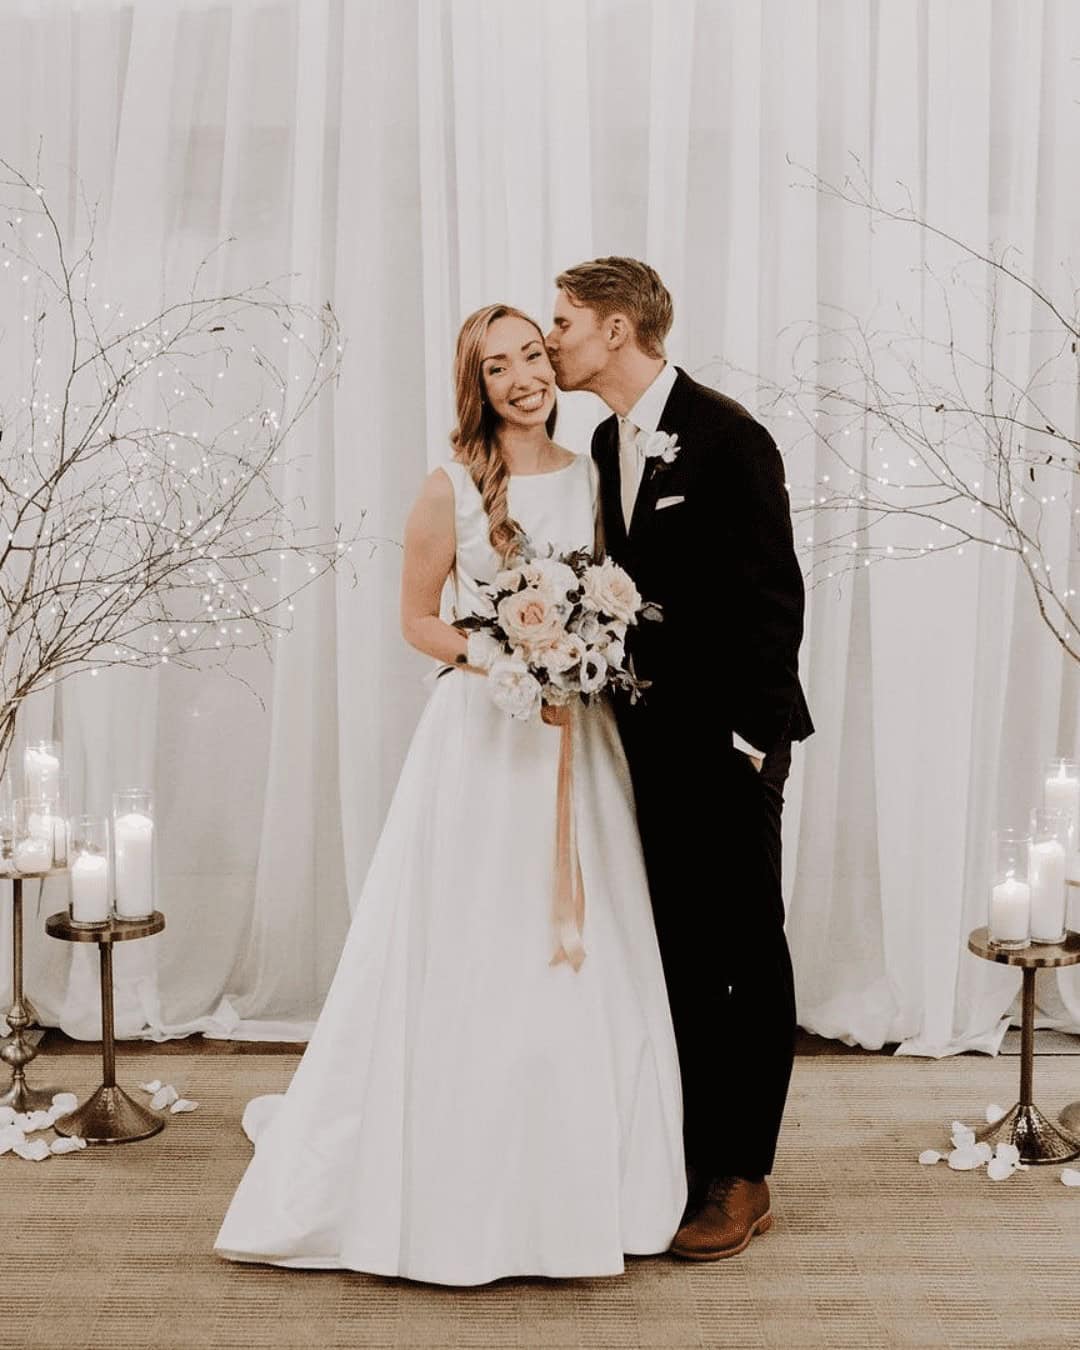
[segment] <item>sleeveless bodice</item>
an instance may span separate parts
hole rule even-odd
[[[596,471],[590,456],[580,455],[562,469],[540,474],[511,476],[507,495],[510,515],[521,526],[537,551],[545,551],[550,544],[559,553],[594,547],[597,492]],[[465,466],[452,461],[442,466],[450,477],[455,493],[456,552],[452,619],[461,618],[482,608],[477,583],[491,581],[503,565],[488,539],[488,523],[481,496]]]

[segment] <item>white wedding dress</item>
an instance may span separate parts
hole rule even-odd
[[[224,1258],[300,1267],[348,1269],[450,1285],[474,1285],[507,1276],[597,1276],[622,1272],[624,1255],[664,1252],[679,1225],[686,1197],[677,1057],[623,753],[610,709],[598,704],[574,712],[574,797],[577,840],[585,892],[584,965],[550,965],[559,729],[511,719],[492,704],[483,677],[456,670],[438,679],[419,723],[319,1022],[287,1093],[250,1102],[243,1125],[257,1146],[214,1245]],[[593,545],[595,489],[592,461],[581,456],[563,470],[510,479],[509,510],[534,541],[566,549]],[[475,607],[475,579],[490,579],[498,569],[479,495],[464,467],[449,464],[456,500],[456,616]]]

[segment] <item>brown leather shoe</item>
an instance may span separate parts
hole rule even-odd
[[[744,1250],[754,1236],[766,1232],[772,1225],[769,1190],[766,1181],[751,1182],[743,1178],[730,1176],[716,1179],[710,1184],[704,1204],[677,1232],[670,1249],[673,1255],[686,1260],[711,1261],[733,1256]]]

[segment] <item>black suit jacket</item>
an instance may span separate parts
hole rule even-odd
[[[641,705],[621,712],[630,724],[637,716],[676,727],[684,720],[713,746],[729,744],[732,730],[765,753],[811,734],[813,727],[798,675],[798,652],[803,630],[804,586],[794,547],[789,503],[781,457],[769,433],[740,404],[693,380],[680,369],[658,426],[679,439],[675,462],[648,459],[628,532],[622,517],[617,417],[607,418],[595,431],[591,449],[599,471],[603,531],[607,552],[630,573],[643,597],[664,607],[662,623],[643,622],[631,632],[630,649],[638,676],[653,683]],[[660,506],[666,497],[684,499]]]

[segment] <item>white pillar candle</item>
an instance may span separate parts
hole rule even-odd
[[[993,887],[990,912],[990,939],[1002,942],[1026,942],[1029,936],[1030,916],[1030,888],[1027,884],[1011,877]]]
[[[1066,900],[1066,856],[1064,846],[1053,838],[1031,845],[1029,867],[1030,902],[1031,906],[1030,934],[1033,941],[1052,942],[1061,940],[1065,922]]]
[[[15,868],[18,872],[26,874],[47,872],[52,866],[52,843],[49,839],[33,836],[19,840],[15,845],[13,855]]]
[[[141,918],[151,914],[153,906],[153,820],[140,812],[130,812],[115,818],[114,833],[116,868],[116,913],[119,918]]]
[[[102,854],[80,853],[72,865],[70,877],[72,899],[71,918],[79,923],[100,923],[109,919],[108,860]]]
[[[1072,831],[1071,837],[1074,853],[1067,866],[1069,876],[1080,875],[1080,809],[1080,778],[1069,776],[1064,765],[1060,765],[1058,773],[1045,779],[1044,786],[1044,804],[1047,809],[1061,811],[1071,823]]]
[[[28,797],[40,799],[56,797],[59,787],[60,759],[45,749],[28,746],[24,754],[24,770],[26,793]]]

